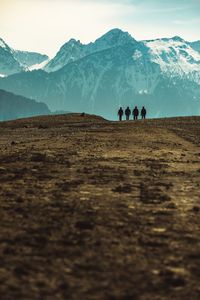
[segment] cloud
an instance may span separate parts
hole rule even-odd
[[[175,20],[171,23],[178,25],[191,25],[200,24],[200,19],[199,18],[197,19],[183,20]]]
[[[162,37],[179,35],[186,39],[199,39],[199,33],[196,25],[198,21],[193,22],[198,18],[200,4],[200,0],[170,0],[166,1],[160,0],[0,0],[0,36],[9,44],[15,48],[46,52],[50,55],[54,55],[61,45],[71,38],[80,39],[84,44],[94,40],[109,30],[117,27],[129,32],[135,39],[152,39],[158,37]],[[188,26],[179,26],[188,24]]]

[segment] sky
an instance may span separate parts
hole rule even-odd
[[[36,51],[47,54],[51,57],[55,55],[59,48],[71,38],[79,39],[83,44],[93,41],[108,31],[114,28],[119,28],[128,32],[137,40],[151,39],[165,37],[180,36],[186,40],[191,41],[200,40],[200,0],[0,0],[0,36],[7,44],[15,49]]]

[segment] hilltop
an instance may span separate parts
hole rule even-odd
[[[199,158],[200,132],[200,117],[178,118],[123,122],[111,122],[97,116],[70,114],[68,115],[44,116],[0,123],[0,225],[1,237],[0,241],[1,277],[0,292],[2,299],[40,299],[135,300],[170,299],[195,300],[199,298],[199,262],[200,240],[199,234],[200,226],[199,215],[200,211],[199,194],[200,170]]]

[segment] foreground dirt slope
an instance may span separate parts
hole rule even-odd
[[[114,300],[164,300],[168,299],[195,300],[200,299],[200,155],[200,118],[184,118],[130,122],[109,122],[98,117],[88,116],[70,115],[66,116],[44,117],[0,123],[0,296],[1,300],[14,299],[31,299]]]

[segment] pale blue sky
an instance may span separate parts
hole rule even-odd
[[[136,40],[164,37],[171,37],[177,35],[189,41],[196,40],[200,40],[200,0],[98,0],[0,0],[0,36],[10,45],[15,48],[27,50],[39,51],[47,54],[51,56],[55,54],[62,44],[71,38],[80,39],[84,44],[94,40],[112,28],[119,28],[129,32]]]

